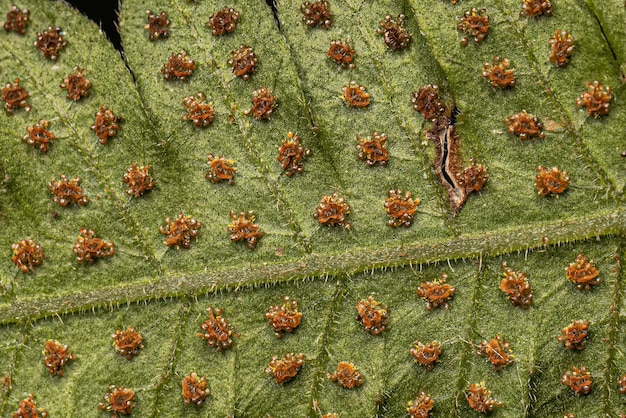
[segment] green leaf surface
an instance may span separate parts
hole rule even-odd
[[[21,81],[33,110],[0,115],[0,245],[5,255],[0,265],[0,377],[5,376],[0,415],[10,417],[29,392],[53,416],[107,416],[97,407],[109,385],[124,386],[137,392],[132,416],[314,417],[333,412],[342,417],[406,416],[407,403],[424,390],[436,401],[432,416],[476,416],[465,399],[469,384],[483,382],[502,405],[493,415],[505,417],[619,416],[626,408],[617,383],[626,371],[623,286],[624,233],[625,133],[626,10],[622,1],[554,1],[553,17],[521,18],[519,0],[449,1],[330,1],[333,22],[328,30],[303,24],[299,1],[278,0],[275,12],[262,1],[234,1],[229,5],[241,14],[234,33],[214,37],[205,23],[223,4],[212,1],[123,1],[119,24],[125,53],[121,58],[93,23],[61,3],[29,0],[30,20],[24,36],[11,32],[0,33],[0,82]],[[426,84],[439,84],[444,103],[461,109],[456,124],[462,157],[486,165],[489,179],[482,191],[472,194],[458,214],[454,213],[434,167],[435,147],[424,135],[433,125],[412,109],[411,93]],[[219,353],[198,336],[208,306],[221,308],[237,335],[232,348]],[[383,205],[389,189],[408,190],[421,201],[412,228],[391,228]],[[298,300],[304,321],[294,332],[277,339],[264,316],[270,305],[279,305],[284,294]],[[166,247],[158,227],[181,212],[203,223],[189,250]],[[499,288],[503,261],[515,271],[526,272],[535,296],[529,309],[514,308]],[[95,230],[97,236],[115,243],[116,255],[90,264],[77,262],[72,249],[81,227]],[[302,173],[287,177],[277,160],[278,148],[288,132],[296,132],[311,151]],[[456,21],[470,7],[486,8],[492,27],[483,42],[462,47]],[[313,215],[321,198],[335,191],[349,203],[351,229],[319,225]],[[390,309],[389,327],[379,336],[369,335],[355,319],[357,303],[370,295]],[[254,250],[229,239],[230,212],[253,210],[264,235]],[[90,204],[64,208],[52,202],[47,183],[61,174],[79,178]],[[356,137],[371,136],[374,131],[387,133],[390,158],[387,167],[369,167],[357,158]],[[420,284],[445,275],[457,291],[448,309],[428,310],[415,291]],[[611,114],[593,119],[575,101],[594,79],[612,88]],[[523,142],[507,132],[503,119],[524,109],[544,122],[546,138]],[[305,365],[293,381],[280,385],[263,372],[273,355],[305,353]],[[534,182],[538,165],[568,170],[571,187],[561,196],[538,196]],[[381,19],[401,14],[412,39],[406,51],[390,51],[376,31]],[[565,276],[565,270],[581,253],[593,260],[602,281],[590,291],[579,291]],[[203,91],[215,109],[215,121],[203,130],[184,120],[183,98]],[[140,198],[128,197],[121,177],[132,163],[150,165],[157,187]],[[516,72],[516,87],[495,91],[480,73],[493,56],[507,57]],[[11,261],[11,244],[33,238],[47,256],[32,273],[22,274]],[[512,365],[497,371],[476,352],[480,343],[500,335],[510,343],[515,357]],[[50,376],[43,363],[43,344],[52,338],[68,345],[77,358],[67,364],[64,376]],[[575,37],[575,51],[568,65],[560,69],[549,63],[549,37],[562,28]],[[206,377],[211,394],[203,406],[185,405],[181,399],[181,380],[192,371]],[[249,81],[233,76],[227,61],[240,43],[252,46],[260,62]],[[556,340],[562,329],[578,318],[590,320],[590,334],[584,351],[568,351]],[[113,350],[111,334],[131,326],[143,334],[144,348],[130,362]],[[32,44],[47,26],[60,27],[68,43],[55,62],[43,57]],[[116,136],[103,146],[90,128],[102,104],[124,119]],[[165,80],[160,71],[170,56],[185,50],[198,67],[187,81]],[[271,119],[259,121],[243,113],[251,107],[252,92],[265,85],[279,101]],[[440,362],[430,372],[414,362],[409,352],[415,340],[442,342]],[[237,168],[234,184],[207,182],[207,154],[233,159]],[[341,360],[353,363],[364,375],[364,385],[355,389],[343,389],[326,379]],[[578,396],[559,382],[566,370],[584,365],[592,372],[593,392]],[[55,138],[47,155],[20,140],[39,119],[48,120]],[[89,96],[74,103],[59,86],[76,65],[92,83]],[[325,54],[333,39],[348,40],[356,51],[355,69],[342,70]],[[166,12],[171,24],[168,39],[148,40],[146,9]],[[368,108],[348,108],[342,100],[342,88],[352,80],[366,87],[372,99]],[[0,10],[9,10],[12,3],[2,0]]]

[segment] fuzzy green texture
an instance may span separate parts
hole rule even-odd
[[[108,416],[96,408],[111,383],[137,392],[133,416],[316,417],[333,412],[342,417],[405,416],[407,403],[423,389],[435,399],[434,416],[476,416],[464,399],[468,384],[483,382],[504,405],[493,416],[509,417],[618,416],[626,407],[616,384],[626,371],[623,300],[626,215],[624,200],[626,101],[624,84],[626,11],[621,0],[598,1],[566,0],[555,2],[553,17],[521,18],[519,0],[458,1],[330,1],[333,23],[329,30],[304,25],[299,1],[277,1],[278,23],[263,0],[228,3],[241,14],[234,33],[213,37],[204,22],[225,4],[213,1],[123,1],[120,24],[126,64],[92,23],[63,4],[32,0],[17,6],[32,11],[25,36],[0,32],[0,83],[19,78],[34,109],[0,116],[0,245],[5,255],[0,262],[0,375],[9,377],[12,385],[0,394],[0,416],[10,416],[29,392],[53,417]],[[434,146],[423,135],[432,125],[411,108],[411,93],[426,84],[439,84],[444,103],[462,109],[457,121],[462,155],[486,166],[489,179],[482,192],[472,194],[458,215],[453,215],[433,166]],[[220,307],[239,336],[230,350],[219,353],[198,336],[208,306]],[[412,228],[390,228],[383,206],[388,190],[400,188],[422,201]],[[90,265],[77,263],[71,249],[81,227],[93,229],[98,237],[115,242],[116,255]],[[298,300],[304,322],[295,332],[276,339],[263,314],[286,295]],[[297,132],[312,151],[302,174],[286,177],[275,157],[288,131]],[[158,227],[181,212],[203,223],[189,250],[166,247]],[[321,197],[337,191],[350,205],[352,230],[319,226],[313,215]],[[526,271],[535,294],[528,310],[513,306],[499,289],[503,261],[515,271]],[[253,251],[228,239],[229,212],[253,210],[265,235]],[[456,19],[471,7],[486,8],[492,27],[483,43],[461,47]],[[390,309],[390,326],[380,336],[369,335],[355,319],[357,302],[371,294]],[[62,174],[78,178],[91,202],[83,207],[61,207],[52,202],[46,183]],[[593,119],[574,103],[593,79],[613,88],[610,115]],[[444,272],[457,291],[448,308],[428,311],[415,292],[421,282],[438,279]],[[389,166],[368,167],[356,158],[356,137],[371,136],[374,131],[388,134]],[[547,138],[524,142],[507,132],[503,119],[525,108],[545,124]],[[566,169],[573,181],[562,196],[538,196],[534,184],[537,165]],[[263,372],[272,356],[304,352],[306,364],[294,380],[281,386]],[[483,64],[496,56],[509,58],[518,82],[512,90],[496,91],[480,75]],[[382,19],[402,13],[412,42],[405,51],[390,51],[375,30]],[[150,164],[158,186],[141,198],[127,197],[122,176],[131,163]],[[47,259],[25,276],[10,261],[11,245],[27,237],[42,245]],[[601,283],[588,292],[576,290],[564,271],[582,252],[600,269]],[[217,112],[212,126],[201,130],[184,119],[183,98],[203,91]],[[479,344],[498,335],[510,342],[516,361],[499,372],[475,353]],[[75,356],[62,377],[50,376],[43,365],[42,347],[49,338],[68,345]],[[47,26],[61,26],[68,43],[56,62],[43,58],[31,43]],[[90,128],[102,103],[125,119],[115,137],[102,146]],[[557,68],[549,62],[549,37],[562,28],[575,37],[575,51],[567,67]],[[260,65],[247,82],[233,75],[226,61],[240,44],[253,46]],[[590,320],[590,336],[583,352],[569,352],[556,340],[562,329],[576,319]],[[145,346],[130,362],[113,350],[111,333],[132,326],[143,334]],[[185,49],[198,67],[188,81],[164,80],[160,70],[171,54]],[[206,377],[211,394],[202,407],[182,404],[181,380],[192,371]],[[280,104],[268,121],[257,121],[243,112],[251,107],[251,93],[263,85],[270,89]],[[559,382],[567,368],[587,365],[595,382],[591,395],[577,396]],[[235,184],[206,182],[208,153],[236,160]],[[75,65],[86,69],[91,95],[75,103],[58,87]],[[415,340],[442,342],[440,362],[429,372],[415,363],[408,352]],[[361,388],[345,390],[325,378],[342,360],[355,364],[366,381]],[[38,119],[46,119],[57,138],[45,155],[20,140]],[[341,70],[325,54],[333,39],[348,40],[357,52],[354,70]],[[340,95],[351,79],[366,87],[373,100],[366,110],[346,107]],[[168,13],[170,38],[148,41],[146,9]],[[0,11],[8,11],[13,3],[1,0]]]

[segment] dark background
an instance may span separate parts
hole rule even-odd
[[[109,39],[118,50],[121,50],[121,42],[117,27],[119,4],[119,0],[67,0],[67,2],[98,24],[106,34]]]

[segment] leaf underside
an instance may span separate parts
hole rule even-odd
[[[276,14],[262,1],[235,1],[228,5],[241,13],[235,32],[214,37],[204,23],[224,4],[208,1],[123,1],[120,20],[125,62],[89,20],[62,4],[34,0],[17,6],[31,10],[26,35],[0,32],[0,83],[20,79],[33,110],[0,115],[0,248],[4,248],[0,269],[0,371],[11,382],[1,394],[0,415],[9,417],[29,392],[52,416],[106,416],[97,407],[109,385],[124,386],[138,393],[132,416],[318,416],[333,412],[343,416],[405,416],[407,403],[424,390],[436,401],[432,416],[473,416],[465,397],[469,383],[483,382],[502,405],[495,416],[617,416],[626,409],[617,381],[625,373],[623,274],[626,215],[624,208],[626,96],[623,80],[626,63],[626,10],[622,1],[554,1],[553,17],[519,17],[520,1],[385,1],[331,0],[332,24],[328,30],[303,24],[299,1],[277,0]],[[455,216],[434,167],[435,149],[424,133],[433,125],[412,109],[411,94],[425,84],[438,84],[444,105],[461,109],[456,124],[462,157],[486,165],[489,181]],[[219,307],[239,336],[230,350],[218,352],[197,336],[208,306]],[[389,189],[408,191],[421,201],[412,227],[390,228],[383,205]],[[264,315],[270,305],[279,305],[284,294],[298,300],[304,320],[299,328],[277,340]],[[526,272],[535,296],[529,309],[514,308],[499,288],[503,261],[513,270]],[[167,248],[158,229],[181,212],[203,223],[190,249]],[[492,25],[484,42],[461,47],[456,19],[471,7],[486,8]],[[77,263],[72,248],[82,227],[115,244],[116,255],[93,263]],[[351,205],[350,228],[320,226],[312,216],[321,198],[335,191]],[[229,213],[252,210],[265,235],[253,250],[228,238]],[[63,174],[79,178],[90,203],[83,207],[61,207],[52,202],[47,183]],[[389,327],[379,336],[369,335],[355,319],[357,302],[372,295],[390,311]],[[311,149],[302,173],[287,177],[277,160],[278,148],[291,130]],[[612,88],[611,114],[595,119],[576,107],[576,99],[594,79]],[[448,308],[428,311],[415,292],[420,283],[440,278],[444,272],[457,291]],[[356,138],[370,136],[374,131],[387,133],[390,158],[387,167],[369,167],[357,158]],[[263,372],[271,357],[304,352],[306,364],[294,380],[279,386]],[[503,119],[524,109],[544,122],[547,138],[523,141],[508,133]],[[496,56],[507,57],[516,72],[517,85],[509,90],[495,90],[480,76],[483,64]],[[562,196],[539,196],[534,185],[537,165],[568,170],[571,186]],[[381,19],[402,14],[412,39],[406,51],[391,51],[376,32]],[[10,262],[11,244],[30,238],[42,246],[47,258],[27,275]],[[132,163],[150,165],[157,187],[140,198],[128,197],[121,177]],[[514,363],[498,371],[475,353],[480,342],[500,335],[511,344]],[[590,291],[577,290],[564,271],[581,253],[593,260],[602,281]],[[49,338],[68,345],[77,359],[68,363],[63,377],[50,376],[43,364],[42,347]],[[184,119],[183,98],[203,91],[215,109],[215,122],[203,129]],[[42,57],[32,44],[37,34],[49,26],[61,28],[68,43],[55,62]],[[143,334],[145,347],[130,362],[114,351],[110,334],[132,326]],[[117,135],[102,146],[90,127],[101,104],[124,118]],[[248,82],[233,75],[227,61],[240,44],[252,45],[260,63]],[[549,38],[563,28],[575,37],[575,53],[563,69],[549,63]],[[568,351],[557,340],[561,330],[576,319],[590,320],[590,335],[583,352]],[[181,380],[192,371],[206,377],[211,394],[202,407],[181,401]],[[171,55],[185,50],[198,67],[186,82],[163,79],[160,69]],[[442,356],[431,372],[414,363],[408,351],[416,340],[442,342]],[[258,121],[243,113],[251,107],[252,92],[265,85],[279,101],[271,119]],[[92,83],[89,97],[71,102],[59,85],[77,64]],[[366,382],[359,389],[343,389],[326,379],[341,360],[355,364]],[[580,397],[559,382],[566,370],[584,365],[592,372],[593,393]],[[235,184],[207,182],[208,153],[236,161]],[[41,118],[56,136],[47,155],[26,145],[20,138]],[[333,39],[348,40],[356,51],[355,70],[342,70],[325,54]],[[169,38],[148,41],[146,9],[166,12],[171,22]],[[342,100],[342,88],[352,80],[365,86],[372,99],[368,108],[348,108]],[[1,0],[0,11],[8,11],[13,3]]]

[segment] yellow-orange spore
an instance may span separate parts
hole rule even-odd
[[[130,415],[134,406],[134,402],[135,392],[129,389],[126,389],[120,386],[110,385],[107,392],[103,396],[104,402],[99,403],[98,408],[103,411],[111,412],[113,418],[118,418],[123,415],[123,416]]]
[[[346,203],[345,198],[339,196],[337,192],[334,192],[331,196],[325,195],[320,201],[313,216],[317,220],[319,224],[330,226],[342,226],[347,229],[351,228],[350,223],[345,219],[350,212],[350,206]]]
[[[509,59],[505,58],[501,59],[496,56],[493,60],[493,64],[486,62],[483,65],[482,77],[486,78],[491,84],[494,89],[503,89],[513,87],[516,85],[515,73],[515,69],[509,69],[510,65]]]
[[[600,116],[608,115],[610,110],[610,102],[612,99],[612,93],[611,88],[600,83],[597,80],[592,83],[586,82],[587,91],[582,93],[579,98],[576,99],[576,103],[578,107],[585,107],[587,115],[596,118]]]
[[[549,58],[551,63],[552,63],[558,67],[564,67],[568,62],[570,57],[574,51],[574,38],[565,30],[556,30],[554,36],[548,40],[551,46],[550,54]]]
[[[92,263],[97,259],[103,257],[108,257],[114,255],[115,253],[114,243],[105,241],[99,238],[96,238],[93,230],[88,230],[82,227],[79,232],[79,236],[73,247],[73,252],[76,254],[78,263],[86,261]]]
[[[342,86],[343,94],[341,97],[344,101],[347,106],[351,107],[364,108],[370,105],[370,94],[366,92],[366,89],[363,85],[359,85],[353,80],[349,82],[348,86]]]

